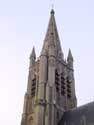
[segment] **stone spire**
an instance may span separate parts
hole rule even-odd
[[[31,67],[35,64],[36,56],[35,52],[35,48],[33,46],[32,52],[30,56],[30,67]]]
[[[56,57],[58,57],[58,56],[62,58],[63,60],[63,55],[60,43],[58,32],[57,28],[54,14],[55,14],[54,10],[52,8],[51,13],[51,14],[49,22],[47,31],[44,41],[44,43],[42,51],[43,51],[43,49],[47,50],[47,53],[49,51],[49,47],[51,46],[55,46],[54,47],[56,53]]]
[[[30,56],[30,60],[31,58],[36,59],[35,48],[33,46],[32,52]]]
[[[70,68],[73,68],[73,58],[70,48],[69,50],[67,59],[68,65]]]
[[[23,112],[21,125],[58,125],[58,123],[61,118],[61,117],[66,110],[75,107],[75,90],[74,81],[73,59],[70,49],[67,61],[66,63],[64,60],[63,55],[60,43],[59,37],[54,15],[55,13],[53,9],[52,8],[48,27],[46,35],[44,40],[44,44],[42,49],[41,54],[38,60],[36,60],[36,56],[34,47],[33,46],[32,52],[30,56],[30,63],[28,81],[27,90],[25,95],[24,104],[24,108]]]
[[[67,61],[71,60],[72,61],[73,61],[73,57],[71,51],[71,49],[69,49]]]

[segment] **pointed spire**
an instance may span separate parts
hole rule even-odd
[[[71,60],[72,61],[73,61],[73,57],[71,51],[71,49],[69,49],[67,61]]]
[[[54,10],[52,8],[51,13],[51,14],[49,22],[47,31],[44,41],[43,49],[47,50],[48,52],[49,48],[49,47],[53,46],[53,48],[54,48],[56,52],[56,56],[58,57],[58,55],[61,55],[61,58],[63,58],[63,55],[60,43],[58,32],[57,28],[54,14],[55,14]]]
[[[70,48],[69,50],[67,60],[68,67],[72,69],[73,69],[73,58]]]
[[[32,52],[30,56],[30,68],[35,64],[36,56],[35,52],[35,48],[33,46]]]
[[[30,59],[34,58],[33,59],[35,60],[36,59],[35,48],[36,47],[33,47],[32,52],[30,56]]]

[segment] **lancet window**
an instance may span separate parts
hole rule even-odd
[[[64,91],[66,91],[66,87],[64,75],[65,74],[61,73],[61,95],[63,95],[64,96],[66,92]]]
[[[70,81],[69,77],[67,77],[67,97],[70,98],[71,98],[71,79]]]
[[[33,98],[35,96],[36,88],[36,77],[32,80],[32,83],[31,94]]]
[[[59,92],[59,75],[57,69],[55,72],[55,79],[56,91]]]

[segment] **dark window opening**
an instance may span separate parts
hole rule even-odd
[[[66,90],[68,91],[66,92],[71,93],[71,90],[69,89]]]
[[[71,98],[71,95],[69,94],[66,95],[68,96],[66,97]]]
[[[70,98],[71,98],[71,79],[70,81],[69,77],[67,77],[67,97]]]
[[[32,81],[32,85],[31,92],[32,97],[36,96],[35,95],[36,87],[36,79],[35,77]]]
[[[61,95],[65,95],[65,91],[63,90],[61,90]]]
[[[67,85],[67,97],[70,98],[71,98],[71,87],[68,87]]]
[[[55,79],[56,91],[59,92],[59,75],[57,69],[55,72]]]
[[[56,117],[58,121],[59,119],[59,112],[57,112],[57,116]]]
[[[70,88],[72,87],[68,84],[67,83],[67,88],[71,89]]]
[[[65,96],[66,92],[65,81],[64,75],[65,74],[61,73],[61,95]]]

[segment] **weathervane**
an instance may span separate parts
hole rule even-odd
[[[51,4],[53,10],[54,8],[54,0],[52,0],[52,6]]]
[[[52,9],[54,9],[54,2],[52,5]]]

